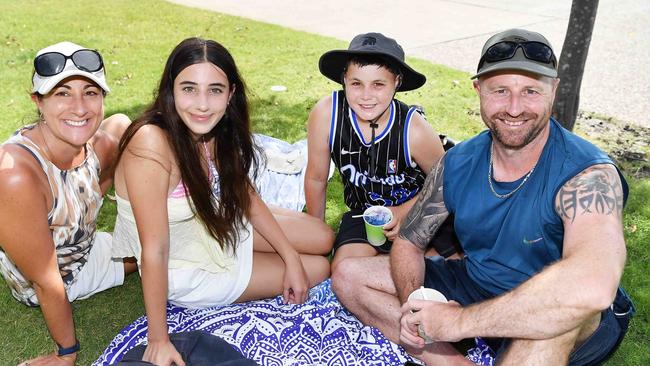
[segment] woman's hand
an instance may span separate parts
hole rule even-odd
[[[185,366],[185,363],[173,344],[167,339],[163,341],[149,341],[143,356],[143,361],[146,361],[158,366],[168,366],[172,365],[181,366]]]
[[[58,356],[57,353],[53,353],[46,355],[42,356],[26,361],[17,366],[71,366],[75,365],[76,357],[76,353],[68,355],[62,356]]]
[[[285,269],[283,281],[283,298],[285,303],[296,304],[305,303],[308,293],[309,281],[301,260],[298,254],[294,251],[290,258],[283,258],[285,265]]]

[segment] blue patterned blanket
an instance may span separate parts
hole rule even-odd
[[[339,303],[331,289],[331,282],[329,279],[311,289],[307,302],[300,305],[284,305],[280,297],[225,306],[200,309],[187,309],[167,304],[167,320],[170,333],[197,330],[203,330],[222,338],[239,350],[244,356],[264,366],[292,366],[315,365],[341,366],[356,365],[401,365],[412,358],[399,346],[389,341],[376,328],[365,326]],[[93,365],[110,365],[118,362],[128,350],[146,341],[147,329],[147,318],[143,316],[122,330]]]

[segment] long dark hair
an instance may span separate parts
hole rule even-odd
[[[171,53],[166,63],[154,101],[146,110],[126,131],[119,144],[119,151],[121,155],[136,132],[143,126],[149,124],[155,125],[167,132],[167,137],[176,157],[182,180],[189,192],[194,210],[210,233],[217,241],[222,248],[229,247],[234,249],[239,239],[238,229],[243,227],[243,218],[250,216],[250,190],[254,189],[248,174],[252,169],[254,177],[257,165],[256,148],[251,133],[246,88],[237,68],[234,60],[226,48],[214,41],[197,38],[188,38],[179,43]],[[210,132],[205,135],[204,139],[215,138],[214,150],[211,154],[217,168],[220,190],[217,197],[212,190],[208,175],[202,169],[199,145],[176,111],[173,90],[174,81],[180,72],[189,66],[207,61],[220,68],[227,76],[230,88],[234,88],[234,93],[223,117]]]

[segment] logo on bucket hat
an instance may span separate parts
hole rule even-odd
[[[357,55],[375,55],[384,57],[395,63],[399,68],[402,75],[401,85],[397,89],[397,91],[406,91],[416,89],[422,86],[426,81],[426,77],[413,69],[405,63],[405,57],[403,49],[394,39],[387,37],[380,33],[367,33],[355,36],[350,43],[347,50],[334,50],[324,53],[319,60],[319,68],[322,74],[331,80],[340,83],[342,74],[350,58]]]
[[[509,29],[490,37],[484,45],[477,69],[477,74],[471,78],[474,79],[489,73],[502,70],[515,70],[524,71],[539,75],[550,77],[557,77],[557,59],[548,40],[539,33],[520,29]]]

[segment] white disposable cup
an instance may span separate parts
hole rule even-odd
[[[422,300],[435,301],[447,303],[448,301],[446,297],[440,292],[434,289],[421,287],[411,293],[408,297],[407,301],[416,300]],[[418,326],[418,333],[420,337],[424,340],[426,344],[434,343],[434,339],[429,338],[425,333],[420,323]]]
[[[448,302],[447,298],[440,292],[434,289],[430,288],[420,287],[411,293],[408,297],[408,301],[413,300],[429,300],[433,301],[444,302],[444,303]]]

